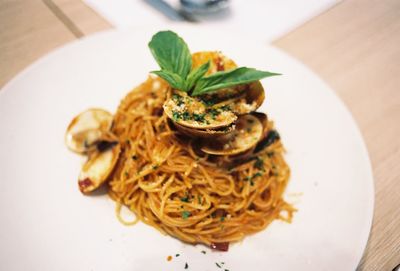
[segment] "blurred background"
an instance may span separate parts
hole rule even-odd
[[[373,226],[367,248],[358,270],[393,270],[400,262],[400,138],[400,0],[246,0],[61,0],[0,0],[0,88],[27,66],[55,48],[99,31],[115,28],[139,28],[143,26],[158,26],[165,29],[172,23],[204,26],[223,31],[246,32],[263,44],[271,44],[283,50],[309,67],[331,86],[351,111],[359,126],[368,147],[374,172],[376,200]]]

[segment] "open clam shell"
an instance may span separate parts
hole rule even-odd
[[[72,151],[79,153],[86,153],[93,149],[95,145],[101,138],[105,132],[109,130],[112,124],[112,115],[108,112],[102,109],[93,108],[85,111],[76,116],[71,122],[68,126],[65,136],[65,142],[68,148]]]
[[[229,134],[225,136],[218,138],[218,140],[210,141],[204,141],[204,145],[202,146],[201,150],[206,153],[216,155],[235,155],[246,151],[256,146],[258,142],[262,139],[263,133],[263,126],[260,120],[256,117],[252,115],[248,114],[240,117],[236,123],[236,129]]]
[[[110,143],[109,145],[100,151],[100,150],[94,152],[90,155],[88,160],[83,166],[80,174],[78,179],[78,183],[80,191],[85,194],[92,192],[105,182],[113,170],[118,160],[121,149],[119,143]]]
[[[208,107],[201,101],[197,98],[191,97],[183,92],[172,90],[173,93],[169,99],[164,103],[163,108],[166,114],[173,122],[185,127],[204,130],[209,129],[213,129],[213,130],[229,126],[237,120],[237,117],[231,110],[222,108],[214,108]]]
[[[194,97],[189,96],[188,93],[173,89],[168,93],[167,98],[163,106],[164,111],[169,118],[176,124],[178,128],[183,127],[199,130],[225,130],[222,128],[231,126],[237,120],[238,116],[247,114],[253,112],[263,103],[265,96],[264,89],[260,82],[256,82],[218,90],[217,92]],[[208,51],[204,52],[199,52],[192,55],[192,67],[196,68],[210,60],[210,67],[207,74],[211,74],[220,71],[232,69],[237,67],[235,63],[223,55],[219,52],[213,52]],[[190,132],[189,130],[182,128],[186,134],[201,137],[208,137],[207,132]]]

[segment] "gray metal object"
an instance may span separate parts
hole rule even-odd
[[[165,1],[161,0],[143,0],[143,1],[157,10],[163,14],[169,19],[175,21],[183,21],[196,22],[196,20],[186,12],[182,10],[178,9],[176,9],[171,5]]]
[[[199,14],[207,14],[219,12],[228,8],[229,6],[229,0],[180,0],[181,5],[183,10],[188,13]]]

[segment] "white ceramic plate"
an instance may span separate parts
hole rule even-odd
[[[275,121],[287,150],[287,159],[293,171],[286,198],[298,208],[292,225],[277,221],[264,231],[247,238],[242,242],[231,246],[229,253],[213,252],[202,246],[191,246],[165,235],[142,223],[132,227],[122,226],[115,217],[113,201],[106,196],[84,196],[79,192],[76,181],[80,166],[80,158],[66,149],[63,142],[65,128],[74,115],[89,107],[101,107],[113,111],[127,92],[145,79],[149,71],[157,67],[147,47],[154,29],[105,32],[70,44],[49,54],[24,71],[3,88],[0,94],[0,210],[1,214],[0,233],[0,270],[183,270],[187,261],[190,270],[220,270],[215,263],[225,262],[224,268],[231,271],[248,270],[355,270],[361,257],[369,235],[373,210],[373,181],[368,155],[361,136],[352,117],[340,101],[324,82],[302,65],[277,49],[252,42],[249,38],[232,33],[220,33],[191,28],[173,27],[187,42],[192,50],[221,50],[240,64],[283,73],[283,76],[270,78],[263,81],[266,88],[267,98],[262,108]],[[166,257],[178,253],[178,257],[167,263]]]

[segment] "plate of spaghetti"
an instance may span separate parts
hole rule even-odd
[[[351,115],[329,87],[304,66],[275,48],[254,43],[245,34],[221,33],[197,27],[170,26],[171,30],[150,29],[109,31],[74,42],[49,54],[24,71],[3,88],[0,95],[0,121],[3,127],[0,137],[0,178],[3,182],[1,201],[2,221],[1,270],[260,270],[355,270],[368,240],[373,210],[373,181],[369,159],[363,140]]]

